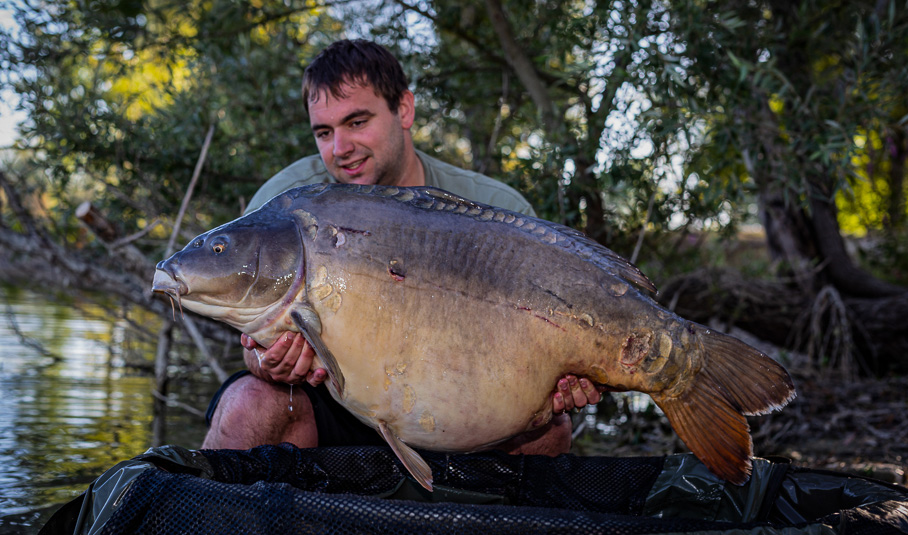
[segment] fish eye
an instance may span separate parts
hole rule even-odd
[[[222,243],[214,243],[212,246],[212,250],[215,254],[219,254],[223,253],[226,249],[226,245]]]

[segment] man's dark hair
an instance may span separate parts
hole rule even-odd
[[[400,64],[396,58],[381,45],[362,39],[336,41],[320,52],[305,70],[302,87],[304,104],[308,113],[310,98],[312,102],[318,101],[321,93],[326,91],[336,98],[344,97],[341,87],[343,83],[369,85],[385,99],[392,113],[397,113],[402,94],[408,89],[407,81]]]

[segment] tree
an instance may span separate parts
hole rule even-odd
[[[663,278],[677,274],[677,254],[689,236],[734,235],[739,225],[762,215],[769,247],[777,261],[776,279],[758,281],[768,300],[790,293],[788,312],[736,295],[710,301],[710,312],[795,346],[790,327],[812,314],[825,335],[838,333],[843,347],[857,347],[884,360],[900,358],[908,347],[899,318],[884,314],[905,309],[904,273],[891,268],[888,282],[867,274],[846,251],[839,220],[849,228],[882,233],[890,255],[877,256],[876,266],[884,268],[906,258],[905,180],[906,107],[900,91],[906,86],[908,13],[893,0],[836,2],[753,0],[719,3],[696,0],[481,0],[380,0],[367,4],[216,0],[212,3],[139,2],[49,3],[47,14],[32,6],[19,10],[24,34],[3,36],[0,65],[21,95],[30,120],[23,133],[43,171],[24,183],[44,205],[61,236],[85,246],[69,214],[82,199],[92,195],[126,234],[148,230],[153,219],[170,222],[184,193],[207,130],[215,128],[199,194],[194,195],[184,237],[230,218],[263,179],[301,155],[314,153],[297,86],[306,59],[345,30],[377,39],[400,57],[417,90],[420,109],[414,135],[417,145],[446,159],[504,179],[526,193],[542,216],[579,228]],[[666,283],[665,302],[697,313],[699,303],[683,287],[707,287],[721,278]],[[135,242],[143,252],[159,258],[167,232],[155,231]]]
[[[883,297],[905,289],[880,281],[859,269],[846,252],[837,219],[836,196],[859,178],[852,160],[857,152],[859,138],[870,132],[882,132],[891,142],[904,137],[904,128],[896,125],[898,110],[905,111],[900,93],[907,75],[899,65],[907,52],[904,39],[908,29],[908,14],[893,2],[796,2],[770,2],[723,4],[722,8],[701,10],[694,3],[678,5],[678,20],[687,22],[696,17],[703,25],[677,24],[673,30],[686,43],[694,62],[689,71],[708,92],[708,100],[698,104],[713,117],[708,139],[733,149],[733,164],[743,165],[749,179],[756,184],[771,251],[788,265],[797,280],[815,291],[828,283],[854,297]],[[897,199],[904,187],[904,169],[894,178],[893,199]],[[896,175],[904,157],[897,148],[893,154]],[[713,151],[706,150],[714,162],[724,163]]]
[[[666,12],[660,5],[648,2],[627,5],[620,2],[476,2],[414,3],[396,2],[386,8],[401,10],[401,16],[389,17],[392,25],[412,12],[431,21],[439,38],[437,45],[418,52],[430,55],[429,65],[415,82],[428,104],[424,116],[435,117],[438,109],[446,110],[444,127],[432,132],[454,132],[470,146],[465,152],[477,169],[503,175],[530,195],[543,216],[580,228],[601,241],[621,230],[638,228],[645,223],[649,198],[655,195],[669,147],[677,141],[673,126],[682,126],[684,117],[668,118],[672,123],[659,129],[642,129],[639,124],[649,73],[664,71],[676,59],[661,50],[646,51],[665,39],[665,27],[657,21]],[[655,218],[671,213],[673,201],[664,197]]]
[[[139,231],[156,218],[167,222],[180,204],[209,126],[216,128],[202,186],[194,198],[186,228],[187,236],[237,215],[260,183],[289,162],[312,152],[314,146],[300,99],[299,82],[306,60],[332,39],[341,26],[321,9],[313,9],[307,2],[176,2],[153,0],[145,2],[45,2],[38,6],[23,4],[15,10],[22,31],[5,35],[2,62],[6,65],[7,81],[20,96],[20,107],[28,113],[21,141],[44,171],[37,185],[49,188],[58,203],[53,211],[61,224],[80,202],[91,197],[110,218],[121,223],[124,234]]]
[[[893,2],[805,2],[738,2],[704,9],[695,2],[676,4],[673,32],[684,42],[692,62],[686,71],[704,91],[703,98],[691,105],[710,120],[696,171],[727,177],[738,175],[755,184],[770,251],[783,268],[782,275],[791,276],[804,297],[804,308],[823,318],[825,332],[811,346],[827,344],[831,336],[847,347],[858,347],[877,368],[906,367],[901,355],[908,346],[900,320],[890,312],[908,307],[906,287],[881,280],[861,268],[847,252],[839,223],[838,204],[865,181],[873,182],[884,172],[889,200],[883,199],[889,236],[904,235],[904,169],[905,107],[902,89],[908,80],[905,64],[908,11]],[[886,139],[890,151],[875,154],[876,167],[860,166],[860,154],[868,152],[867,139]]]

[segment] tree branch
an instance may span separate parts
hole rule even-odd
[[[487,11],[500,43],[504,51],[507,61],[527,90],[542,115],[543,123],[549,132],[556,133],[562,129],[562,122],[557,112],[555,104],[548,94],[548,90],[531,61],[524,53],[523,49],[514,36],[501,4],[500,0],[486,0]]]
[[[183,198],[179,212],[175,222],[164,256],[168,257],[173,251],[175,241],[180,229],[181,223],[194,189],[207,156],[208,150],[210,146],[215,128],[215,124],[213,122],[209,127],[198,159],[186,193]]]

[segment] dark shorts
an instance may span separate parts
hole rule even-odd
[[[332,397],[324,384],[317,387],[313,387],[307,383],[295,386],[302,389],[308,397],[312,406],[318,434],[318,445],[323,447],[330,446],[357,446],[382,445],[386,444],[376,430],[364,424],[345,409]],[[210,428],[213,415],[223,393],[233,382],[246,375],[252,375],[248,370],[243,370],[233,374],[225,381],[214,395],[206,412],[206,423]]]

